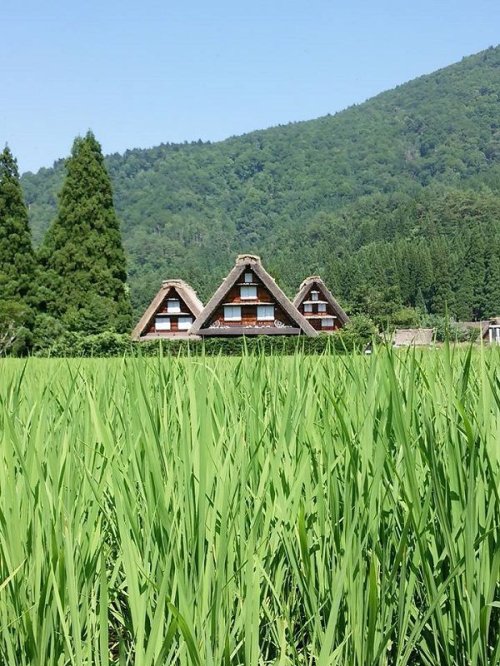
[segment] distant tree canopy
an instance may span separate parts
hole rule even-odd
[[[472,56],[457,64],[411,82],[333,116],[272,128],[213,144],[162,145],[148,150],[132,150],[106,159],[122,224],[135,317],[142,312],[164,278],[181,277],[189,281],[206,300],[233,264],[236,253],[250,251],[261,255],[265,265],[291,296],[306,275],[319,272],[349,311],[367,313],[379,322],[409,319],[408,307],[424,313],[450,314],[467,319],[499,314],[500,128],[498,113],[500,98],[500,46]],[[65,173],[62,162],[22,179],[30,209],[34,237],[39,244],[55,214],[57,197]]]
[[[90,131],[86,136],[75,140],[71,155],[66,164],[67,174],[61,191],[57,217],[47,233],[39,254],[40,262],[43,269],[39,299],[42,308],[47,314],[59,319],[68,330],[96,333],[104,330],[129,331],[131,326],[131,309],[126,283],[125,257],[121,241],[120,227],[114,208],[111,184],[105,167],[100,145]]]
[[[416,195],[378,195],[362,199],[339,215],[331,214],[326,221],[324,214],[314,217],[295,238],[293,246],[299,265],[323,276],[350,312],[367,314],[381,325],[392,319],[404,308],[417,308],[421,313],[446,314],[467,321],[493,316],[500,311],[500,197],[487,191],[455,190],[439,187],[424,188]],[[291,282],[293,275],[287,273],[287,267],[298,265],[289,263],[289,247],[284,239],[277,247],[273,260],[278,272]],[[346,228],[346,218],[354,231],[349,233]]]

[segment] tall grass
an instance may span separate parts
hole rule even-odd
[[[382,352],[371,357],[264,357],[248,355],[238,359],[12,360],[0,363],[0,663],[13,666],[134,664],[138,666],[183,665],[215,666],[300,665],[498,665],[500,661],[500,547],[500,349],[438,352]]]

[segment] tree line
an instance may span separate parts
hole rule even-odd
[[[292,284],[298,265],[303,273],[307,271],[321,274],[348,312],[366,314],[382,328],[393,325],[431,325],[446,316],[459,321],[475,321],[500,315],[500,197],[485,187],[479,191],[432,185],[409,194],[399,192],[391,195],[380,194],[362,198],[353,205],[337,213],[319,213],[289,239],[276,240],[272,260],[275,272],[285,284]]]
[[[366,317],[381,330],[398,325],[422,325],[443,326],[444,315],[465,322],[499,315],[500,309],[500,197],[484,186],[481,190],[464,190],[432,185],[412,193],[372,194],[335,213],[318,212],[305,224],[288,224],[270,233],[262,253],[267,266],[291,297],[298,279],[312,273],[320,273],[349,314]],[[86,344],[81,338],[105,332],[129,334],[133,317],[127,278],[126,262],[110,180],[99,144],[91,132],[75,140],[58,200],[57,214],[36,252],[33,247],[28,212],[24,199],[16,161],[8,147],[0,156],[0,350],[9,348],[12,354],[40,353],[49,349],[64,349],[64,341],[57,344],[67,333],[79,334],[78,345]],[[200,255],[197,262],[188,255],[178,271],[198,286],[215,289],[227,268],[223,261],[227,248],[207,231],[206,241],[214,248],[209,265]],[[165,261],[159,267],[164,278],[169,268]],[[151,255],[157,238],[151,233]],[[145,295],[149,301],[156,286]]]

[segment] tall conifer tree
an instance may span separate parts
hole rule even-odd
[[[32,248],[31,235],[28,218],[28,211],[25,204],[19,178],[17,163],[10,150],[7,146],[0,155],[0,299],[14,301],[31,302],[36,266],[35,256]]]
[[[125,257],[121,239],[120,226],[114,209],[111,183],[105,167],[101,147],[92,133],[88,132],[85,137],[76,139],[66,166],[67,173],[59,199],[58,216],[49,231],[39,256],[45,269],[42,296],[48,313],[61,318],[67,329],[93,333],[109,330],[124,332],[131,329],[131,309],[126,279]]]
[[[34,320],[33,301],[36,270],[36,258],[32,248],[31,235],[28,219],[28,214],[19,180],[19,174],[16,160],[7,146],[0,155],[0,356],[6,353],[24,354],[32,347],[32,331]]]

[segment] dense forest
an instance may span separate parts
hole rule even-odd
[[[136,149],[108,156],[105,161],[113,185],[116,209],[121,222],[134,313],[138,315],[154,294],[163,278],[180,277],[191,283],[206,300],[230,268],[238,252],[260,253],[265,264],[291,296],[307,274],[320,273],[350,313],[363,312],[381,323],[387,318],[410,320],[413,312],[442,314],[447,311],[459,319],[475,319],[500,314],[500,46],[466,58],[459,63],[413,81],[332,116],[259,131],[217,143],[164,144],[152,149]],[[62,159],[51,168],[25,174],[21,180],[28,207],[35,245],[39,245],[56,215],[57,198],[65,173]]]

